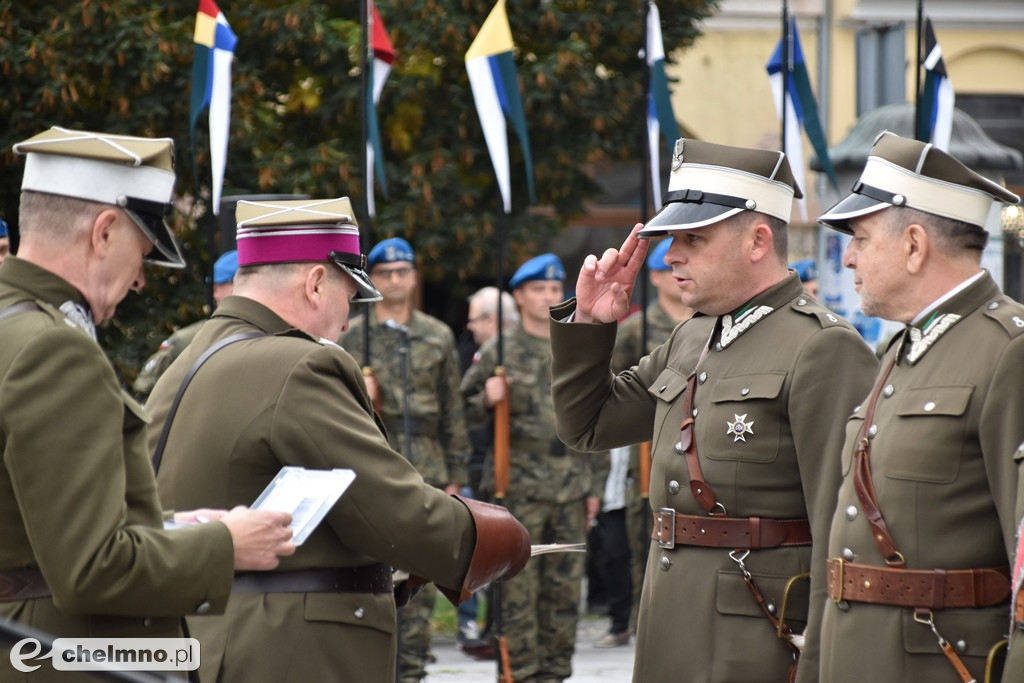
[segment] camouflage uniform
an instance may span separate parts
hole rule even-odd
[[[630,618],[631,630],[635,631],[651,531],[650,508],[646,498],[639,496],[639,446],[630,446],[630,477],[636,486],[627,486],[626,496],[627,504],[627,528],[632,570],[632,610]],[[612,371],[617,374],[639,363],[640,359],[668,340],[677,324],[655,299],[647,308],[647,348],[642,350],[642,314],[638,311],[619,323],[612,359]]]
[[[510,485],[503,503],[530,532],[534,543],[577,543],[585,541],[585,497],[600,496],[608,466],[607,454],[586,455],[564,446],[556,437],[551,396],[550,341],[527,334],[521,325],[504,334],[504,363],[510,386]],[[574,650],[584,558],[582,553],[557,553],[533,558],[518,578],[503,584],[503,631],[508,643],[511,673],[515,681],[563,680],[571,675],[571,660]],[[497,366],[497,338],[485,343],[462,380],[462,392],[467,402],[467,417],[471,425],[484,424],[491,420],[491,411],[484,407],[484,385]],[[487,456],[481,489],[494,492],[493,454]]]
[[[450,483],[465,484],[468,480],[467,470],[470,450],[459,386],[459,366],[453,333],[446,324],[422,312],[414,311],[408,323],[408,355],[409,409],[412,428],[411,448],[406,447],[404,436],[400,332],[378,322],[375,309],[370,309],[370,363],[379,384],[381,397],[381,417],[387,429],[389,445],[410,461],[428,484],[442,489]],[[422,679],[430,642],[430,620],[437,594],[436,588],[430,583],[407,605],[401,609],[400,668],[402,680],[416,681]],[[353,321],[338,343],[360,362],[364,359],[364,316]]]
[[[148,397],[159,378],[173,362],[193,340],[205,320],[201,320],[178,330],[160,344],[159,349],[149,357],[132,386],[132,391],[140,398]]]

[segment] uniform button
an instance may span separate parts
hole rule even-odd
[[[746,396],[750,393],[750,389],[747,387],[743,387],[740,392],[742,396]]]
[[[853,409],[853,410],[851,414],[855,414],[860,410],[861,406],[859,405]]]
[[[697,408],[693,408],[692,412],[692,416],[695,418],[696,418],[698,414],[698,410]]]
[[[968,645],[966,641],[960,638],[955,644],[956,650],[960,653],[966,653]]]
[[[681,441],[676,443],[674,446],[674,449],[677,454],[683,454],[684,452]]]
[[[800,306],[804,306],[807,304],[807,300],[802,298],[797,300],[797,305]]]
[[[998,308],[999,304],[998,302],[994,301],[987,305],[989,310],[994,310]]]
[[[885,387],[883,391],[883,395],[885,398],[889,398],[893,396],[894,392],[894,388],[892,384],[890,384]]]
[[[680,489],[680,485],[678,481],[673,480],[668,483],[668,489],[669,493],[673,494],[677,494]]]
[[[209,601],[205,600],[196,607],[195,612],[200,615],[206,614],[211,611],[212,607]]]
[[[698,382],[701,384],[705,383],[707,379],[707,373],[703,371],[702,371],[698,378]]]
[[[926,412],[930,412],[934,410],[936,406],[937,405],[933,402],[930,401],[925,404],[924,404],[923,408]]]
[[[770,601],[768,601],[766,607],[769,613],[774,615],[776,612],[776,606],[774,602]]]
[[[853,561],[855,557],[854,552],[849,548],[844,548],[842,553],[844,560],[849,561]]]
[[[715,344],[715,350],[717,351],[721,351],[722,349],[723,348],[721,343],[719,342]]]
[[[365,611],[364,608],[360,607],[354,611],[354,616],[358,619],[363,619],[365,615]]]
[[[855,520],[858,515],[858,510],[856,506],[850,505],[846,510],[846,518],[851,521]]]
[[[143,622],[143,625],[148,628],[152,625],[152,620],[150,617],[146,617]]]
[[[877,424],[872,424],[868,431],[868,437],[870,438],[874,438],[877,434],[878,433],[878,429]]]
[[[659,393],[663,393],[667,388],[667,385],[663,385],[658,389]]]
[[[671,560],[666,556],[662,556],[659,563],[661,571],[668,571],[672,564]]]
[[[848,611],[850,607],[848,601],[842,600],[836,603],[837,608],[842,611]]]

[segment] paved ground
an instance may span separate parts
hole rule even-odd
[[[609,623],[606,618],[585,617],[580,620],[575,655],[573,659],[573,676],[566,680],[570,683],[629,683],[632,675],[634,648],[633,640],[626,646],[611,648],[594,648],[592,644],[608,630]],[[477,661],[467,656],[457,649],[454,638],[435,635],[432,641],[432,650],[438,661],[428,667],[427,683],[480,683],[496,680],[496,666],[494,661]]]

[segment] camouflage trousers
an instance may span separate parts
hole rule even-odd
[[[431,630],[431,619],[438,593],[433,583],[426,585],[412,600],[398,611],[399,631],[399,653],[398,660],[399,680],[403,683],[413,683],[422,680],[426,676],[425,667],[430,650]]]
[[[503,622],[502,629],[508,643],[510,670],[516,683],[531,681],[561,681],[571,675],[585,557],[583,553],[554,553],[533,558],[516,578],[501,585]],[[505,504],[509,510],[530,532],[533,543],[578,543],[585,541],[585,507],[583,499],[564,503],[516,500],[508,497]]]

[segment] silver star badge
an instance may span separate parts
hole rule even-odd
[[[746,422],[747,414],[739,415],[734,414],[735,422],[727,422],[727,430],[726,435],[734,435],[734,443],[738,441],[745,441],[745,434],[754,434],[752,428],[754,421]]]

